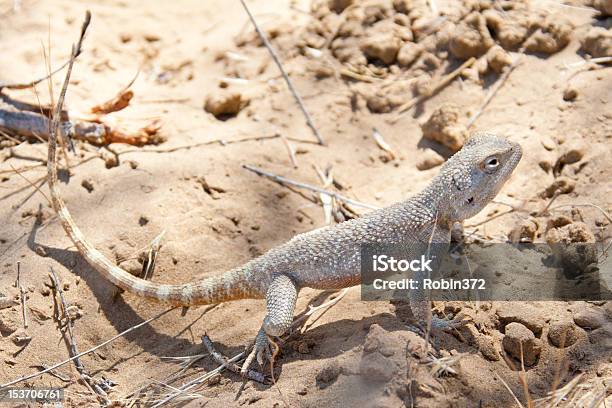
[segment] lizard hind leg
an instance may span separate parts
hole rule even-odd
[[[272,359],[271,345],[276,348],[275,343],[270,338],[281,336],[291,326],[293,319],[298,290],[294,282],[286,275],[277,275],[273,279],[266,293],[266,300],[267,314],[259,331],[256,338],[251,352],[245,361],[241,369],[243,375],[247,372],[250,365],[256,357],[261,366],[264,362],[264,358]]]

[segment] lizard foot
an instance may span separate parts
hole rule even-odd
[[[279,347],[271,337],[267,335],[263,329],[260,329],[250,352],[242,365],[240,372],[244,377],[249,377],[248,373],[252,371],[249,368],[255,358],[261,367],[263,367],[267,359],[270,362],[272,375],[272,379],[274,382],[273,371],[274,361],[279,349]]]
[[[248,365],[240,367],[234,363],[238,358],[245,354],[243,353],[229,360],[215,349],[212,342],[208,336],[205,333],[202,337],[203,343],[214,360],[218,362],[222,366],[235,373],[241,374],[245,378],[265,384],[270,384],[265,375],[257,371],[248,369]]]
[[[436,316],[432,316],[431,328],[435,330],[441,330],[446,331],[446,330],[458,328],[466,325],[470,320],[463,317],[456,317],[452,319],[444,318],[440,318]]]

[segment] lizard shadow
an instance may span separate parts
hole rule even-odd
[[[55,248],[36,242],[36,235],[41,226],[41,222],[37,219],[34,223],[27,240],[27,247],[35,253],[44,252],[46,257],[53,259],[73,274],[81,278],[91,290],[95,297],[100,309],[116,330],[120,332],[141,323],[145,320],[137,312],[133,306],[128,304],[122,296],[117,296],[119,289],[104,279],[99,279],[100,274],[87,263],[76,250]],[[174,341],[178,349],[188,348],[194,344],[184,339],[180,339],[157,332],[151,325],[149,324],[123,336],[126,340],[136,343],[144,350],[155,353],[156,346],[165,342]],[[143,352],[141,351],[129,357],[134,357]],[[195,322],[191,322],[187,327],[191,326]]]
[[[292,335],[282,348],[282,356],[275,365],[275,377],[281,375],[284,364],[302,360],[320,360],[340,355],[363,344],[368,333],[368,328],[376,323],[388,331],[405,330],[404,316],[386,312],[359,319],[341,319],[310,328],[299,336]],[[46,257],[53,259],[73,274],[80,277],[96,297],[100,309],[113,327],[120,332],[141,323],[145,320],[139,313],[142,305],[130,303],[121,296],[117,296],[117,289],[112,283],[100,278],[100,274],[87,263],[76,250],[55,248],[36,242],[36,235],[41,226],[40,220],[35,220],[27,240],[27,247],[34,252],[44,252]],[[103,372],[111,372],[124,362],[147,353],[160,357],[171,355],[193,355],[203,353],[204,349],[198,336],[188,339],[179,337],[192,328],[212,307],[191,311],[184,326],[173,335],[161,333],[150,323],[122,336],[125,340],[138,346],[138,350],[118,359],[113,359],[106,365],[91,371],[93,375]],[[232,356],[244,351],[243,346],[231,346],[215,341],[216,350],[226,356]],[[211,358],[205,358],[199,364],[207,371],[218,367],[218,363]],[[325,301],[330,292],[320,292],[308,304],[317,305]],[[300,343],[315,345],[321,350],[304,354],[299,348]],[[180,313],[177,309],[161,319],[176,319]],[[244,381],[239,375],[228,372],[227,376],[238,382]],[[263,389],[271,387],[263,384],[258,385]],[[156,305],[156,309],[164,309]],[[308,311],[307,307],[302,313]]]
[[[52,259],[62,266],[74,276],[78,276],[91,292],[95,298],[98,308],[108,323],[102,323],[112,326],[118,333],[142,323],[151,314],[165,310],[169,307],[130,295],[124,296],[119,295],[119,289],[105,279],[72,247],[67,249],[49,246],[37,241],[37,235],[43,226],[42,219],[37,217],[26,235],[26,246],[33,254],[39,254]],[[185,318],[185,323],[177,328],[175,323],[173,333],[162,333],[156,327],[162,326],[164,321],[177,321],[180,311],[172,311],[157,322],[147,324],[122,336],[127,341],[138,347],[136,351],[131,351],[117,359],[110,359],[107,364],[95,372],[112,370],[122,363],[140,355],[151,354],[158,357],[174,355],[188,355],[201,354],[205,351],[197,332],[186,339],[185,334],[210,310],[210,306],[203,308],[192,307]],[[272,211],[278,211],[277,205],[268,205],[268,199],[274,197],[271,183],[269,188],[259,186],[259,199],[263,201],[262,209]],[[100,317],[90,312],[81,324],[95,324]],[[218,364],[208,357],[202,361],[202,365],[208,369],[216,368]],[[240,346],[231,348],[227,347],[222,350],[235,354],[243,350]],[[274,221],[279,217],[269,217]],[[272,231],[276,225],[272,224]],[[198,330],[202,329],[200,324]]]

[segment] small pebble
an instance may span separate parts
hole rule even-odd
[[[568,101],[573,101],[577,98],[578,94],[578,92],[576,88],[569,86],[564,90],[563,95],[563,100]]]
[[[90,193],[94,190],[94,186],[93,181],[91,178],[87,178],[82,180],[81,185],[83,187]]]

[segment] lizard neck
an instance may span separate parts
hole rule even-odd
[[[403,202],[402,206],[408,210],[408,212],[422,214],[427,216],[429,222],[433,221],[439,225],[450,228],[453,222],[452,218],[449,216],[453,211],[452,204],[445,195],[449,187],[443,178],[436,177],[426,188],[416,195]]]

